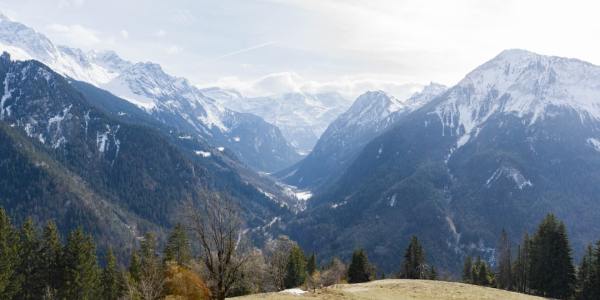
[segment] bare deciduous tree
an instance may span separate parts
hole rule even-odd
[[[278,291],[285,289],[284,284],[284,279],[286,274],[288,259],[292,247],[297,244],[288,237],[282,235],[276,239],[269,242],[266,246],[266,250],[267,262],[270,268],[271,276],[271,280],[274,285],[274,289]]]
[[[227,296],[231,289],[240,278],[240,274],[249,257],[242,229],[242,224],[235,206],[231,198],[222,194],[210,193],[205,196],[203,201],[198,205],[188,205],[187,212],[187,223],[191,232],[195,235],[195,240],[198,244],[209,285],[214,299],[223,300]]]
[[[324,286],[328,286],[340,283],[342,279],[346,273],[346,266],[342,261],[337,258],[333,258],[331,264],[322,272],[321,277],[321,284]]]

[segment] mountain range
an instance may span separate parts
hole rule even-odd
[[[304,92],[291,92],[278,95],[258,97],[245,97],[240,93],[234,90],[213,87],[201,90],[207,95],[226,107],[233,110],[250,113],[260,116],[268,122],[277,126],[285,137],[300,153],[305,155],[310,153],[318,139],[333,120],[347,109],[351,103],[338,93],[333,92],[312,94]]]
[[[548,213],[552,212],[565,221],[576,254],[580,255],[584,245],[600,236],[600,230],[594,225],[600,217],[599,185],[600,175],[600,67],[579,60],[541,55],[522,50],[507,50],[474,70],[456,85],[446,90],[412,112],[400,117],[390,128],[367,143],[338,178],[312,197],[307,209],[288,225],[292,235],[306,247],[325,256],[342,253],[347,256],[356,247],[365,247],[372,258],[388,272],[394,271],[399,262],[398,254],[405,247],[411,235],[419,235],[435,265],[457,273],[465,255],[481,256],[493,262],[497,236],[505,228],[515,243]]]
[[[81,225],[101,240],[101,249],[109,245],[126,252],[145,230],[161,233],[179,220],[184,205],[200,201],[206,192],[227,192],[240,209],[248,233],[257,244],[284,232],[325,262],[333,256],[349,257],[355,248],[366,248],[370,258],[384,273],[396,272],[411,235],[417,235],[427,251],[427,260],[446,273],[457,274],[466,255],[481,256],[493,264],[497,238],[504,228],[515,243],[550,211],[565,221],[576,255],[600,234],[596,224],[600,217],[600,98],[600,66],[574,59],[542,55],[519,49],[507,50],[473,70],[451,88],[433,83],[407,99],[398,99],[382,91],[367,91],[351,103],[338,94],[291,93],[267,97],[245,97],[237,91],[218,87],[199,89],[187,80],[167,74],[159,64],[128,62],[113,52],[87,51],[54,45],[49,39],[24,25],[0,16],[0,50],[7,51],[0,58],[0,203],[18,223],[27,215],[41,221],[54,218],[63,232]]]
[[[432,83],[408,99],[402,101],[391,96],[382,91],[376,91],[368,92],[358,97],[351,107],[332,122],[323,134],[310,154],[304,159],[295,165],[278,173],[279,177],[286,183],[302,188],[313,190],[318,188],[328,182],[333,182],[353,160],[363,147],[374,137],[382,133],[395,123],[398,119],[423,105],[446,89],[443,85]]]
[[[172,76],[164,72],[160,65],[148,62],[132,63],[121,58],[113,51],[89,51],[54,45],[47,37],[20,23],[12,21],[4,16],[0,16],[0,49],[7,51],[17,60],[35,59],[47,65],[57,72],[72,79],[87,82],[109,91],[115,95],[136,105],[161,122],[169,126],[192,133],[206,140],[215,147],[221,147],[229,149],[243,162],[258,171],[271,172],[284,168],[299,160],[300,156],[277,128],[255,115],[233,111],[218,104],[215,100],[208,97],[186,79]]]

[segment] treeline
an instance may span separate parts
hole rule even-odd
[[[314,289],[344,282],[357,283],[376,279],[375,267],[370,264],[365,250],[355,250],[349,266],[336,257],[323,266],[318,265],[316,253],[306,256],[297,243],[285,236],[269,241],[262,250],[251,247],[241,238],[242,229],[234,209],[218,199],[213,199],[200,209],[189,209],[190,214],[185,220],[185,225],[179,224],[170,233],[163,248],[159,249],[156,237],[151,233],[146,234],[132,253],[127,266],[120,266],[112,250],[108,250],[105,257],[97,257],[94,240],[80,228],[70,232],[64,241],[53,222],[49,222],[39,229],[30,218],[18,228],[14,226],[4,210],[0,208],[0,299],[219,299],[253,293],[270,292],[299,287]],[[402,278],[436,279],[436,271],[426,263],[424,251],[417,238],[413,237],[404,255],[405,259],[397,275]]]
[[[467,283],[493,287],[551,298],[591,300],[600,298],[600,240],[595,248],[591,245],[587,247],[585,256],[577,268],[573,263],[572,252],[564,223],[550,213],[539,225],[533,236],[525,234],[520,244],[513,248],[507,233],[503,231],[501,235],[495,258],[496,265],[495,270],[485,261],[478,257],[474,260],[471,256],[466,258],[462,274],[462,280]]]
[[[323,265],[319,265],[316,253],[306,255],[298,244],[285,236],[268,241],[262,250],[254,247],[244,238],[244,231],[232,202],[219,196],[210,196],[202,206],[185,208],[186,214],[168,236],[165,245],[161,249],[153,233],[146,234],[132,252],[127,266],[120,266],[110,248],[104,258],[97,257],[93,238],[80,229],[74,230],[63,240],[53,222],[49,222],[39,229],[30,218],[18,228],[14,226],[4,210],[0,209],[0,299],[219,299],[253,293],[270,292],[299,287],[309,290],[345,282],[358,283],[379,279],[375,266],[370,263],[366,252],[361,249],[355,250],[348,265],[336,257]],[[600,241],[594,247],[590,245],[580,266],[574,266],[565,225],[550,214],[543,221],[532,237],[525,235],[522,244],[512,248],[507,232],[502,233],[493,266],[480,257],[466,259],[462,276],[464,282],[554,298],[567,299],[600,299]],[[395,278],[437,280],[437,269],[427,263],[424,249],[417,237],[412,236],[404,254]]]
[[[175,295],[187,297],[191,295],[198,296],[190,299],[208,299],[209,292],[204,283],[198,276],[177,264],[176,260],[167,260],[173,248],[167,247],[165,251],[165,260],[161,260],[156,253],[156,239],[149,233],[142,242],[140,249],[134,252],[128,270],[124,270],[117,265],[117,261],[111,249],[107,251],[104,268],[100,266],[93,239],[81,229],[71,230],[64,243],[54,222],[50,221],[39,230],[31,219],[26,220],[20,228],[15,228],[4,209],[0,209],[0,299],[156,299]],[[180,232],[176,228],[175,235]]]

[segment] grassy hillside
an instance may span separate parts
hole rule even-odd
[[[533,300],[542,298],[531,296],[495,289],[460,283],[450,282],[419,280],[401,280],[391,279],[389,280],[381,280],[358,284],[342,284],[319,290],[314,293],[307,292],[300,295],[286,292],[275,293],[259,294],[235,298],[241,300],[267,299],[290,300],[294,299],[335,300],[361,300],[365,299],[398,300],[431,300],[444,299],[467,300],[503,299],[506,300]]]

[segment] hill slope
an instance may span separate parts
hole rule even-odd
[[[241,300],[268,299],[276,299],[280,300],[295,299],[336,300],[349,299],[363,300],[361,299],[402,300],[435,300],[439,299],[472,300],[498,299],[513,300],[535,300],[541,298],[497,289],[453,282],[418,280],[401,280],[391,279],[389,280],[381,280],[358,284],[342,284],[327,288],[318,290],[314,293],[293,294],[284,292],[276,293],[259,294],[236,298]]]

